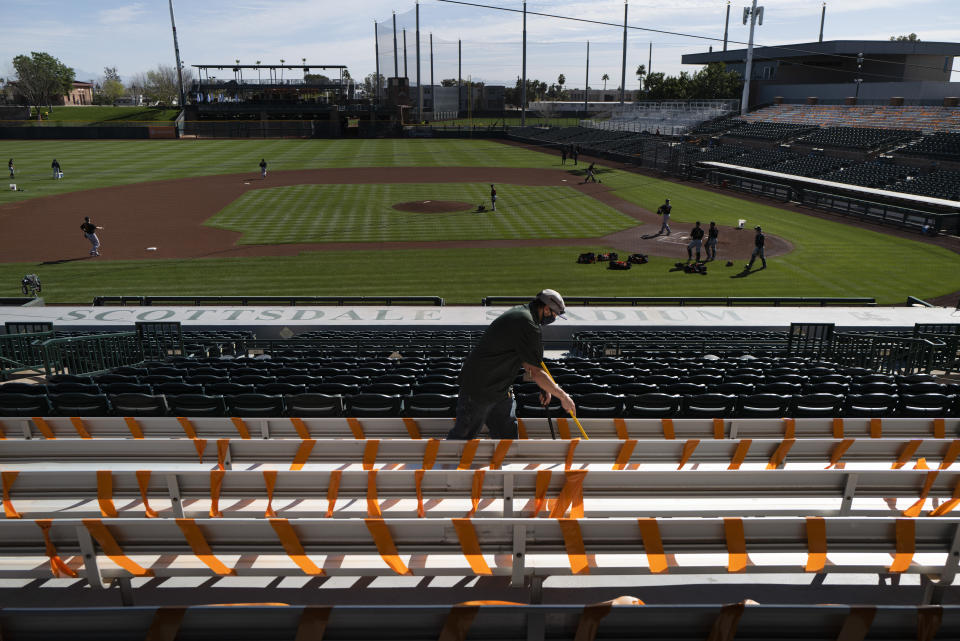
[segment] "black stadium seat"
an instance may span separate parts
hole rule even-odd
[[[680,397],[663,393],[650,393],[625,397],[625,416],[636,418],[659,418],[675,416],[679,412]]]
[[[17,393],[5,393],[0,395],[0,416],[45,416],[51,414],[51,408],[50,403],[46,395],[25,394]]]
[[[219,395],[195,394],[172,396],[165,397],[171,413],[176,416],[190,416],[199,417],[203,416],[222,417],[226,415],[226,404],[223,396]]]
[[[163,416],[167,414],[167,407],[163,396],[157,395],[134,393],[111,394],[108,397],[113,410],[113,414],[119,416]]]
[[[780,418],[788,415],[792,396],[767,393],[759,393],[740,396],[737,403],[736,416],[746,418]]]
[[[279,417],[284,415],[284,405],[282,396],[253,393],[245,393],[247,394],[231,395],[225,397],[229,413],[234,416],[243,417]]]
[[[284,397],[284,401],[288,415],[296,417],[337,417],[343,415],[343,400],[341,396],[315,393],[302,393],[304,394],[288,395]]]
[[[403,408],[402,396],[361,392],[361,393],[344,397],[345,411],[346,415],[352,417],[396,417],[401,415]]]
[[[94,394],[72,392],[59,394],[49,394],[48,396],[55,413],[64,416],[106,416],[110,414],[108,400],[105,394]]]
[[[406,416],[419,418],[436,417],[456,417],[457,395],[433,393],[415,393],[404,399],[405,407],[404,412]]]

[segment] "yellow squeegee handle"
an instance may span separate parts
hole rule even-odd
[[[580,422],[574,413],[568,412],[586,441],[589,440],[589,437],[582,426]],[[543,369],[552,382],[556,383],[556,382],[550,373],[549,370],[542,360],[540,364]]]

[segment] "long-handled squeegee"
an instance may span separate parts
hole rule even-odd
[[[582,426],[575,414],[571,412],[568,412],[583,436],[585,440],[589,440],[589,437]],[[543,361],[541,361],[540,365],[546,373],[550,380],[556,384],[556,382],[553,378],[548,369]]]

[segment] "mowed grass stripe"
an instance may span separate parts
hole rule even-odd
[[[550,238],[593,238],[632,227],[637,222],[606,205],[569,187],[538,187],[500,184],[498,188],[498,211],[477,212],[472,210],[449,213],[419,213],[394,210],[393,205],[409,202],[438,201],[459,201],[472,208],[471,203],[484,202],[489,209],[489,186],[473,183],[338,185],[301,185],[253,190],[204,223],[210,226],[244,233],[240,244],[269,244],[311,242],[364,242]]]

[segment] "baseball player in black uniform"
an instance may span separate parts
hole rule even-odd
[[[657,234],[666,232],[666,235],[670,235],[671,231],[669,223],[672,207],[669,199],[666,199],[664,204],[659,207],[656,213],[659,215],[663,216],[661,228]]]
[[[691,240],[688,244],[688,263],[692,258],[693,250],[696,250],[696,261],[700,262],[702,242],[704,231],[701,227],[701,223],[697,221],[690,234]]]
[[[8,162],[9,177],[14,179],[15,175],[15,170],[14,161],[11,157]]]
[[[97,230],[103,229],[103,227],[98,226],[91,222],[89,217],[85,217],[83,222],[80,226],[84,236],[91,244],[90,256],[99,256],[100,241],[96,233]]]
[[[711,222],[708,230],[707,230],[706,253],[708,262],[716,259],[716,250],[718,242],[718,229],[715,222]]]
[[[765,237],[760,226],[756,226],[754,229],[756,230],[755,243],[755,249],[753,250],[751,258],[747,266],[747,270],[751,269],[755,259],[759,256],[762,262],[762,268],[766,268],[766,263],[764,253]]]
[[[264,158],[262,158],[259,164],[259,165],[261,172],[261,178],[265,180],[267,173],[267,164]]]
[[[494,185],[492,183],[490,186],[490,195],[492,206],[492,210],[496,212],[496,206],[497,192]]]

